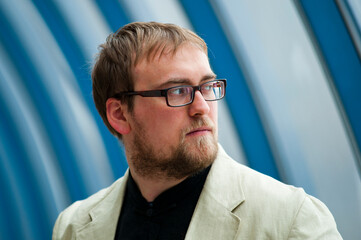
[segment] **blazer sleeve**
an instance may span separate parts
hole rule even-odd
[[[330,240],[343,239],[337,229],[336,223],[332,215],[326,206],[319,200],[311,196],[306,195],[303,202],[300,207],[296,215],[291,228],[288,239],[290,240],[301,239],[314,239],[320,240],[325,239]]]
[[[73,238],[71,232],[68,232],[64,231],[64,224],[62,220],[63,218],[63,213],[61,213],[58,217],[56,221],[53,229],[52,240],[69,239],[69,240]]]
[[[68,240],[75,239],[75,236],[73,235],[73,231],[76,229],[73,229],[73,223],[72,225],[70,221],[71,219],[69,212],[73,212],[71,210],[73,209],[69,208],[67,210],[60,213],[57,219],[53,228],[52,240]]]
[[[75,235],[74,234],[77,230],[88,222],[90,221],[90,219],[88,213],[79,209],[83,201],[76,201],[70,206],[66,209],[60,213],[53,227],[52,240],[70,240],[75,239]]]

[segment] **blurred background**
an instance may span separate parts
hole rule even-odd
[[[90,72],[98,45],[105,41],[107,35],[127,23],[134,21],[155,21],[175,23],[195,31],[208,43],[211,67],[219,77],[228,79],[227,97],[219,103],[220,142],[229,154],[236,160],[285,183],[300,187],[325,202],[335,217],[339,230],[345,239],[361,239],[361,157],[361,1],[357,0],[275,0],[269,1],[255,0],[0,0],[0,239],[50,239],[53,225],[58,214],[73,202],[87,197],[122,176],[127,167],[122,147],[108,131],[98,115],[92,100]]]

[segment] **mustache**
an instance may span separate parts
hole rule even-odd
[[[184,136],[188,133],[198,128],[202,128],[203,127],[210,128],[213,133],[215,128],[213,122],[206,118],[198,118],[192,121],[190,126],[184,129],[183,128],[182,135]]]

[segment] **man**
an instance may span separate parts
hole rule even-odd
[[[174,25],[151,22],[128,24],[107,38],[101,49],[92,72],[94,101],[98,110],[109,130],[123,142],[129,168],[125,175],[108,188],[104,189],[85,200],[76,202],[59,215],[53,231],[53,239],[210,239],[341,239],[332,216],[325,205],[302,190],[286,185],[252,170],[233,161],[218,144],[217,101],[225,96],[226,80],[217,79],[209,64],[206,45],[202,39],[192,32]]]

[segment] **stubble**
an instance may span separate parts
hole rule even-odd
[[[218,151],[217,137],[215,131],[215,129],[211,122],[203,118],[197,118],[192,123],[190,127],[182,130],[178,146],[172,147],[171,148],[167,155],[164,150],[156,152],[154,148],[147,143],[147,137],[143,135],[142,126],[138,123],[136,123],[136,128],[137,130],[133,140],[132,149],[131,161],[135,171],[140,175],[146,178],[155,179],[163,178],[174,179],[181,179],[188,176],[191,176],[201,171],[213,163],[217,155]],[[186,141],[186,134],[193,129],[205,126],[212,128],[212,134],[208,135],[195,137],[190,141]]]

